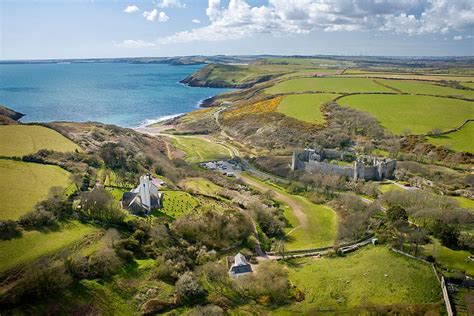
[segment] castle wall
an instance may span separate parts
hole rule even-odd
[[[342,159],[341,152],[334,150],[330,150],[316,151],[311,149],[307,149],[300,152],[294,152],[292,160],[292,170],[304,170],[310,172],[314,172],[333,173],[353,179],[376,180],[389,179],[394,178],[394,175],[396,167],[396,160],[388,160],[375,158],[371,161],[371,165],[367,165],[361,161],[356,161],[353,167],[346,166],[342,166],[321,161],[320,158],[325,158]],[[324,157],[317,156],[322,154]]]

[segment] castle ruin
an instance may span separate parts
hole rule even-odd
[[[293,153],[291,168],[293,170],[303,170],[311,172],[334,173],[355,180],[374,180],[379,181],[385,179],[393,179],[396,167],[396,160],[385,158],[381,158],[369,156],[360,157],[354,160],[351,157],[348,153],[336,150],[314,149],[307,149]],[[344,165],[343,162],[348,160],[347,158],[351,159],[352,165]]]

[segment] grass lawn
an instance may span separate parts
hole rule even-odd
[[[320,311],[329,310],[348,310],[369,305],[401,305],[434,304],[440,302],[440,287],[430,265],[394,253],[384,247],[369,246],[345,257],[314,259],[310,258],[290,261],[288,265],[290,281],[305,293],[305,300],[291,305],[288,309],[292,311],[307,314],[316,314]]]
[[[445,98],[426,96],[394,95],[354,95],[340,98],[338,103],[344,106],[348,106],[371,114],[386,128],[396,134],[401,135],[407,130],[414,134],[424,134],[436,128],[445,131],[457,127],[463,123],[466,118],[474,118],[474,103],[467,101]]]
[[[155,211],[152,214],[159,216],[164,214],[171,217],[175,219],[188,214],[194,210],[198,206],[198,202],[194,199],[192,195],[186,192],[180,191],[165,191],[163,198],[163,208]]]
[[[295,250],[324,247],[334,245],[337,236],[338,222],[337,215],[334,210],[327,206],[310,202],[307,198],[301,196],[289,194],[281,188],[261,181],[253,177],[247,175],[243,176],[240,177],[250,186],[260,191],[264,192],[270,190],[275,192],[274,199],[281,203],[285,206],[284,213],[290,224],[285,230],[287,237],[287,241],[285,245],[286,250]],[[307,225],[303,226],[290,205],[290,202],[293,207],[298,207],[305,216],[307,220]]]
[[[61,225],[60,231],[54,231],[46,233],[35,231],[30,231],[24,232],[22,238],[0,241],[0,272],[3,272],[14,267],[31,262],[41,256],[54,254],[62,248],[82,239],[86,235],[94,232],[98,229],[92,226],[83,224],[76,222],[72,222]]]
[[[335,242],[337,235],[337,216],[334,210],[326,205],[316,204],[301,196],[291,195],[287,195],[296,201],[302,208],[303,213],[305,213],[308,219],[308,226],[296,228],[299,224],[299,222],[290,208],[285,208],[285,216],[289,221],[291,226],[286,228],[285,232],[290,234],[286,236],[287,240],[286,245],[285,243],[286,250],[296,250],[312,248],[316,248],[328,246],[332,246]]]
[[[338,96],[337,94],[320,94],[310,94],[288,95],[278,104],[277,111],[290,117],[292,117],[305,122],[320,124],[324,123],[325,118],[321,110],[321,106],[326,103],[332,100]]]
[[[183,136],[173,136],[173,143],[178,149],[183,150],[186,154],[185,160],[192,163],[213,160],[229,158],[230,154],[229,150],[223,146],[199,137]]]
[[[184,183],[185,188],[189,190],[197,192],[201,194],[212,196],[216,196],[217,192],[222,191],[223,188],[215,184],[209,180],[205,178],[187,178]]]
[[[383,184],[379,185],[379,190],[381,193],[385,193],[392,190],[403,190],[403,189],[396,185],[392,183],[387,183],[389,184]]]
[[[428,140],[431,143],[438,146],[443,146],[451,149],[457,151],[462,151],[472,153],[474,153],[474,122],[470,122],[464,126],[461,130],[451,133],[437,137],[429,137]]]
[[[279,83],[265,90],[266,93],[271,94],[286,93],[309,92],[309,91],[322,92],[351,93],[356,92],[394,92],[390,89],[377,84],[372,79],[362,78],[351,78],[333,77],[331,78],[302,78],[287,80]]]
[[[451,197],[458,202],[460,207],[467,209],[473,209],[474,211],[474,200],[469,199],[464,197],[459,196],[457,197]]]
[[[465,82],[467,83],[462,83],[463,86],[468,87],[474,89],[474,82]]]
[[[436,258],[436,261],[441,264],[445,268],[458,270],[464,272],[469,275],[474,276],[474,263],[467,258],[471,255],[468,251],[458,250],[453,250],[444,246],[437,240],[433,238],[432,243],[423,246],[423,253],[426,255],[431,255]]]
[[[461,90],[443,86],[438,85],[426,82],[415,81],[405,80],[378,80],[383,84],[394,88],[400,90],[405,93],[416,94],[424,94],[440,96],[458,96],[472,99],[474,96],[474,91],[468,90]]]
[[[41,149],[47,149],[62,152],[80,150],[80,147],[54,130],[42,126],[32,125],[2,125],[0,128],[0,156],[9,157],[16,156],[20,157],[25,155],[34,153]]]
[[[30,211],[37,202],[46,198],[51,187],[58,186],[65,188],[70,184],[69,176],[68,172],[56,166],[22,162],[4,159],[0,159],[0,192],[2,192],[0,199],[0,219],[18,219],[21,215]]]

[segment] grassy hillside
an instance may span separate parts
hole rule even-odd
[[[0,156],[21,156],[34,153],[41,149],[46,149],[63,152],[80,150],[80,147],[54,130],[42,126],[30,125],[5,125],[0,127]]]
[[[474,122],[470,122],[464,126],[461,130],[441,136],[428,138],[428,141],[433,144],[439,146],[443,146],[451,149],[457,151],[463,151],[471,153],[474,153],[474,141],[473,143],[474,135]]]
[[[441,96],[455,96],[469,98],[471,99],[474,98],[474,91],[468,90],[461,90],[434,84],[425,82],[404,80],[377,80],[385,85],[392,87],[401,91],[405,93],[416,94],[423,94]]]
[[[87,235],[93,233],[98,230],[94,226],[82,224],[77,222],[71,222],[61,225],[60,230],[47,232],[31,231],[24,232],[22,237],[17,239],[5,240],[0,241],[0,273],[9,269],[32,261],[39,257],[52,254],[64,247],[81,240]]]
[[[206,140],[202,138],[189,136],[173,136],[174,145],[179,149],[185,152],[186,154],[185,160],[193,163],[212,160],[218,159],[222,159],[230,157],[229,150],[225,147],[221,145]]]
[[[434,129],[448,130],[457,127],[463,123],[465,119],[474,117],[474,105],[472,102],[460,100],[427,96],[391,95],[353,95],[339,99],[338,103],[344,106],[348,106],[371,114],[379,121],[381,125],[396,134],[403,134],[407,129],[413,134],[425,134]]]
[[[56,166],[38,164],[21,162],[3,159],[0,159],[0,190],[2,193],[0,199],[0,219],[17,219],[23,214],[31,210],[37,202],[47,197],[51,187],[57,186],[66,188],[70,183],[68,172]]]
[[[421,304],[431,304],[438,303],[440,299],[440,288],[431,266],[415,260],[398,255],[383,247],[368,247],[345,257],[333,258],[311,259],[313,258],[291,261],[289,267],[290,281],[305,293],[305,300],[295,304],[288,310],[301,312],[305,314],[315,314],[319,311],[328,310],[348,310],[358,307],[393,305],[401,305],[405,306]]]
[[[393,90],[377,84],[372,79],[360,78],[352,78],[333,77],[329,78],[303,78],[293,79],[277,83],[272,87],[265,90],[265,92],[269,94],[288,93],[296,93],[313,91],[318,92],[331,92],[342,93],[365,92],[388,92],[393,93]]]
[[[337,97],[339,95],[333,94],[300,94],[296,95],[288,95],[278,104],[277,111],[288,116],[310,123],[320,124],[324,123],[325,118],[321,110],[321,106]]]

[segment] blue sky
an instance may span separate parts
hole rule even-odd
[[[235,54],[303,54],[374,55],[434,55],[474,55],[474,0],[220,0],[142,0],[138,1],[88,0],[53,1],[49,0],[0,0],[0,59],[29,59],[74,58],[153,56]]]

